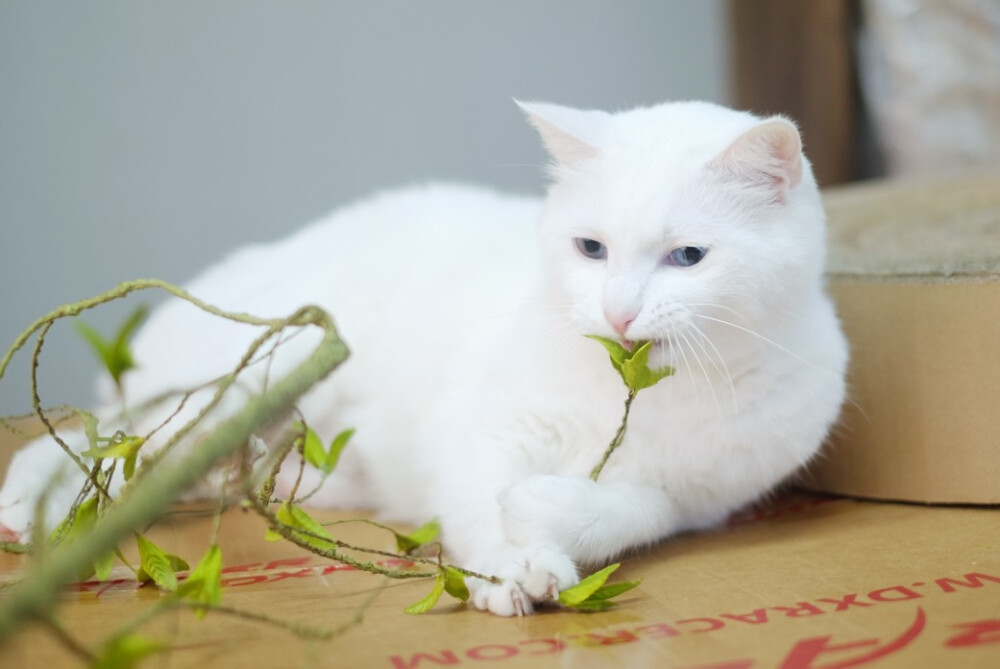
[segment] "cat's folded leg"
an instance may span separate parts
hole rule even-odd
[[[516,545],[549,545],[569,556],[577,563],[600,566],[627,550],[654,542],[681,529],[680,513],[675,503],[664,490],[650,486],[596,482],[588,478],[547,475],[529,477],[505,489],[500,496],[502,523],[506,537]]]

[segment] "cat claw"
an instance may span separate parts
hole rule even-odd
[[[523,617],[526,613],[530,613],[531,611],[530,605],[527,604],[520,590],[514,588],[511,592],[511,597],[514,613],[518,618]]]
[[[551,577],[549,586],[547,590],[547,595],[549,600],[554,601],[558,601],[560,593],[560,589],[557,581],[555,577]]]
[[[520,618],[533,612],[532,604],[530,599],[517,584],[511,581],[505,581],[500,584],[483,583],[479,584],[472,584],[472,602],[476,608],[504,617],[516,616]]]

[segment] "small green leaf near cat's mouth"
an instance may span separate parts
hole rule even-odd
[[[588,338],[598,342],[603,346],[609,355],[612,366],[618,371],[629,390],[634,393],[656,384],[659,380],[673,374],[675,370],[668,365],[655,369],[650,369],[648,365],[649,356],[654,346],[659,345],[659,341],[625,341],[630,347],[616,340],[596,335],[584,335]]]

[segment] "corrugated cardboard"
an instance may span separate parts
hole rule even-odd
[[[823,458],[810,468],[805,485],[818,490],[865,497],[926,502],[1000,504],[1000,360],[1000,173],[932,182],[892,182],[841,188],[825,196],[830,219],[830,280],[832,293],[851,346],[850,401]]]
[[[551,611],[519,619],[500,619],[446,599],[432,613],[416,617],[402,610],[428,593],[431,583],[391,581],[326,562],[284,542],[265,542],[263,522],[253,514],[233,508],[222,518],[220,540],[226,569],[222,604],[246,612],[340,632],[328,641],[301,640],[285,630],[242,617],[214,613],[198,621],[190,611],[173,611],[140,628],[144,635],[169,643],[173,649],[144,663],[150,667],[369,667],[434,669],[440,667],[664,667],[713,669],[870,667],[998,667],[1000,660],[1000,516],[995,509],[941,508],[854,501],[829,496],[783,496],[737,517],[719,531],[679,537],[625,559],[615,578],[643,580],[612,612],[592,614]],[[139,587],[127,569],[117,567],[108,580],[67,587],[57,617],[73,636],[91,648],[137,618],[162,598],[154,588]],[[0,666],[51,669],[83,665],[44,628],[31,624],[0,649]],[[180,509],[151,530],[150,537],[166,550],[195,563],[211,537],[212,507]],[[366,547],[391,549],[393,540],[370,526],[337,525],[336,537]],[[0,554],[0,582],[8,583],[22,576],[27,565],[25,557]],[[346,517],[337,512],[314,511],[323,522]]]
[[[347,625],[332,641],[302,641],[284,630],[215,612],[199,622],[189,610],[169,613],[142,629],[146,635],[173,643],[174,649],[148,666],[436,668],[444,666],[577,667],[849,667],[996,667],[1000,665],[1000,542],[995,510],[924,508],[814,497],[787,497],[739,518],[725,531],[681,537],[624,561],[620,578],[642,579],[642,585],[625,596],[616,611],[598,614],[550,612],[519,619],[502,619],[446,601],[429,615],[413,616],[402,611],[429,591],[430,582],[394,582],[320,561],[288,544],[264,542],[264,525],[256,518],[234,509],[223,518],[221,542],[227,570],[223,600],[226,606],[329,629]],[[155,590],[137,587],[127,571],[117,570],[107,583],[88,582],[67,589],[59,618],[77,638],[93,643],[137,617],[161,597]],[[79,664],[44,630],[33,626],[0,651],[4,667],[61,667]],[[207,517],[177,515],[152,532],[154,541],[194,562],[205,547],[211,523]],[[386,538],[366,528],[337,526],[339,538],[387,549]],[[17,575],[22,558],[4,556],[0,564],[5,581]],[[317,512],[327,520],[342,516]]]

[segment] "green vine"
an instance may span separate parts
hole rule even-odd
[[[263,319],[248,315],[227,312],[193,297],[184,290],[158,280],[139,280],[121,284],[113,290],[77,303],[60,307],[39,319],[20,335],[0,361],[1,378],[13,356],[37,333],[39,338],[32,356],[33,368],[37,369],[41,343],[54,322],[128,295],[133,292],[152,288],[161,289],[220,317],[267,328],[241,362],[244,366],[262,343],[279,331],[288,327],[316,326],[323,330],[323,339],[313,352],[285,378],[277,382],[264,394],[251,398],[241,410],[203,439],[198,448],[171,463],[159,463],[156,476],[135,476],[143,485],[130,485],[114,504],[108,505],[91,529],[47,551],[43,558],[37,558],[32,575],[6,590],[0,610],[0,641],[6,638],[28,620],[47,618],[60,588],[74,579],[84,565],[92,565],[127,536],[152,524],[181,492],[195,484],[220,462],[244,447],[251,435],[261,427],[287,414],[301,395],[336,368],[348,355],[347,347],[340,339],[330,316],[317,307],[303,307],[285,319]],[[33,373],[32,385],[35,413],[44,424],[47,419],[38,396],[36,379]],[[98,483],[90,470],[63,441],[61,446],[77,463],[93,483]],[[49,422],[46,426],[52,434],[54,429]]]

